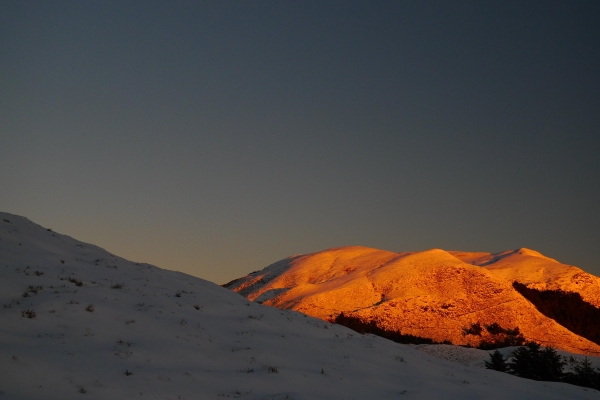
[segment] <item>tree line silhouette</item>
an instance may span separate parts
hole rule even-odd
[[[486,368],[512,374],[523,378],[542,381],[557,381],[600,390],[600,369],[593,367],[589,359],[578,360],[572,357],[561,357],[553,347],[543,347],[539,344],[534,342],[526,342],[518,327],[510,329],[504,328],[497,323],[482,326],[477,322],[468,327],[463,328],[463,333],[480,336],[485,330],[491,335],[491,339],[482,340],[478,348],[487,350],[496,349],[494,353],[490,353],[490,361],[485,361]],[[371,333],[402,344],[453,344],[449,341],[438,342],[432,339],[417,336],[379,327],[374,320],[364,321],[358,317],[347,315],[343,312],[330,318],[329,322],[342,325],[362,334]],[[512,353],[510,358],[505,358],[497,349],[507,346],[520,346]]]
[[[526,341],[519,328],[517,327],[511,329],[509,328],[504,328],[496,322],[490,324],[486,324],[482,327],[479,321],[478,323],[473,323],[468,327],[463,327],[463,335],[472,335],[481,337],[484,330],[489,334],[480,341],[477,348],[485,350],[497,349],[498,348],[523,345]]]
[[[345,326],[359,333],[364,334],[368,333],[383,337],[398,343],[407,344],[453,344],[449,341],[438,342],[430,338],[426,338],[408,334],[404,334],[400,331],[390,330],[385,328],[379,327],[375,321],[364,321],[357,317],[346,315],[342,312],[329,320],[330,322]]]
[[[383,337],[398,343],[407,344],[453,344],[450,340],[436,341],[430,338],[422,337],[410,334],[405,334],[398,330],[392,330],[380,327],[374,320],[366,321],[358,317],[347,315],[343,312],[329,319],[330,322],[345,326],[359,333],[364,334],[368,333]],[[501,327],[498,323],[483,326],[478,322],[467,327],[463,327],[463,334],[481,336],[484,329],[490,334],[486,338],[481,340],[477,348],[488,350],[511,346],[519,346],[526,342],[518,327],[510,329]]]
[[[525,346],[521,346],[512,352],[510,359],[506,358],[497,350],[490,354],[490,361],[485,361],[486,368],[508,373],[524,378],[541,381],[552,381],[568,383],[600,390],[600,369],[594,368],[588,358],[577,360],[572,357],[561,357],[553,347],[542,347],[534,342],[528,342]],[[570,367],[566,371],[565,367]]]

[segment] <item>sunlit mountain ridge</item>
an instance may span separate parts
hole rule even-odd
[[[494,275],[510,281],[517,281],[539,290],[560,290],[579,293],[585,301],[600,308],[600,278],[588,273],[577,267],[561,263],[534,250],[522,248],[494,254],[490,253],[474,253],[451,251],[451,254],[465,262],[484,267]]]
[[[480,327],[499,326],[506,330],[518,330],[525,340],[568,351],[585,354],[600,354],[599,345],[575,333],[543,314],[512,285],[515,281],[524,284],[529,288],[579,293],[584,301],[595,306],[600,305],[600,279],[576,267],[562,264],[535,251],[525,248],[497,253],[446,251],[440,249],[399,253],[357,246],[330,249],[315,253],[287,258],[232,282],[225,286],[259,303],[285,309],[293,309],[327,321],[341,313],[368,322],[372,321],[384,329],[457,345],[478,346],[485,342],[494,340],[493,329],[479,329]]]

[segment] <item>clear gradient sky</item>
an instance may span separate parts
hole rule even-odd
[[[600,276],[600,1],[209,1],[4,1],[0,2],[0,210],[22,215],[44,226],[97,245],[126,258],[184,272],[222,284],[287,256],[347,245],[361,245],[396,251],[434,249],[494,252],[526,246]]]

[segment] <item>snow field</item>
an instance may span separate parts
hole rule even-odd
[[[43,228],[22,217],[0,212],[0,398],[15,399],[220,399],[224,398],[265,399],[587,399],[598,398],[598,392],[565,384],[524,380],[509,375],[441,360],[414,348],[369,335],[362,336],[344,327],[330,324],[293,311],[284,311],[250,302],[241,296],[217,285],[191,276],[125,260],[96,247]]]

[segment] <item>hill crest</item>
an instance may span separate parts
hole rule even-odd
[[[259,303],[286,309],[293,309],[326,320],[342,312],[366,321],[374,321],[383,328],[400,331],[404,333],[462,345],[477,346],[484,338],[479,335],[464,334],[472,324],[490,325],[496,323],[507,329],[518,327],[526,339],[569,351],[590,354],[600,354],[600,346],[571,332],[543,314],[511,286],[515,279],[532,287],[557,288],[568,291],[580,290],[583,297],[595,301],[600,298],[600,285],[597,278],[575,267],[562,264],[535,251],[525,248],[498,253],[474,253],[433,249],[424,251],[399,253],[358,246],[329,248],[323,251],[281,260],[266,268],[229,283],[225,286]],[[586,283],[586,287],[572,283],[574,277]]]

